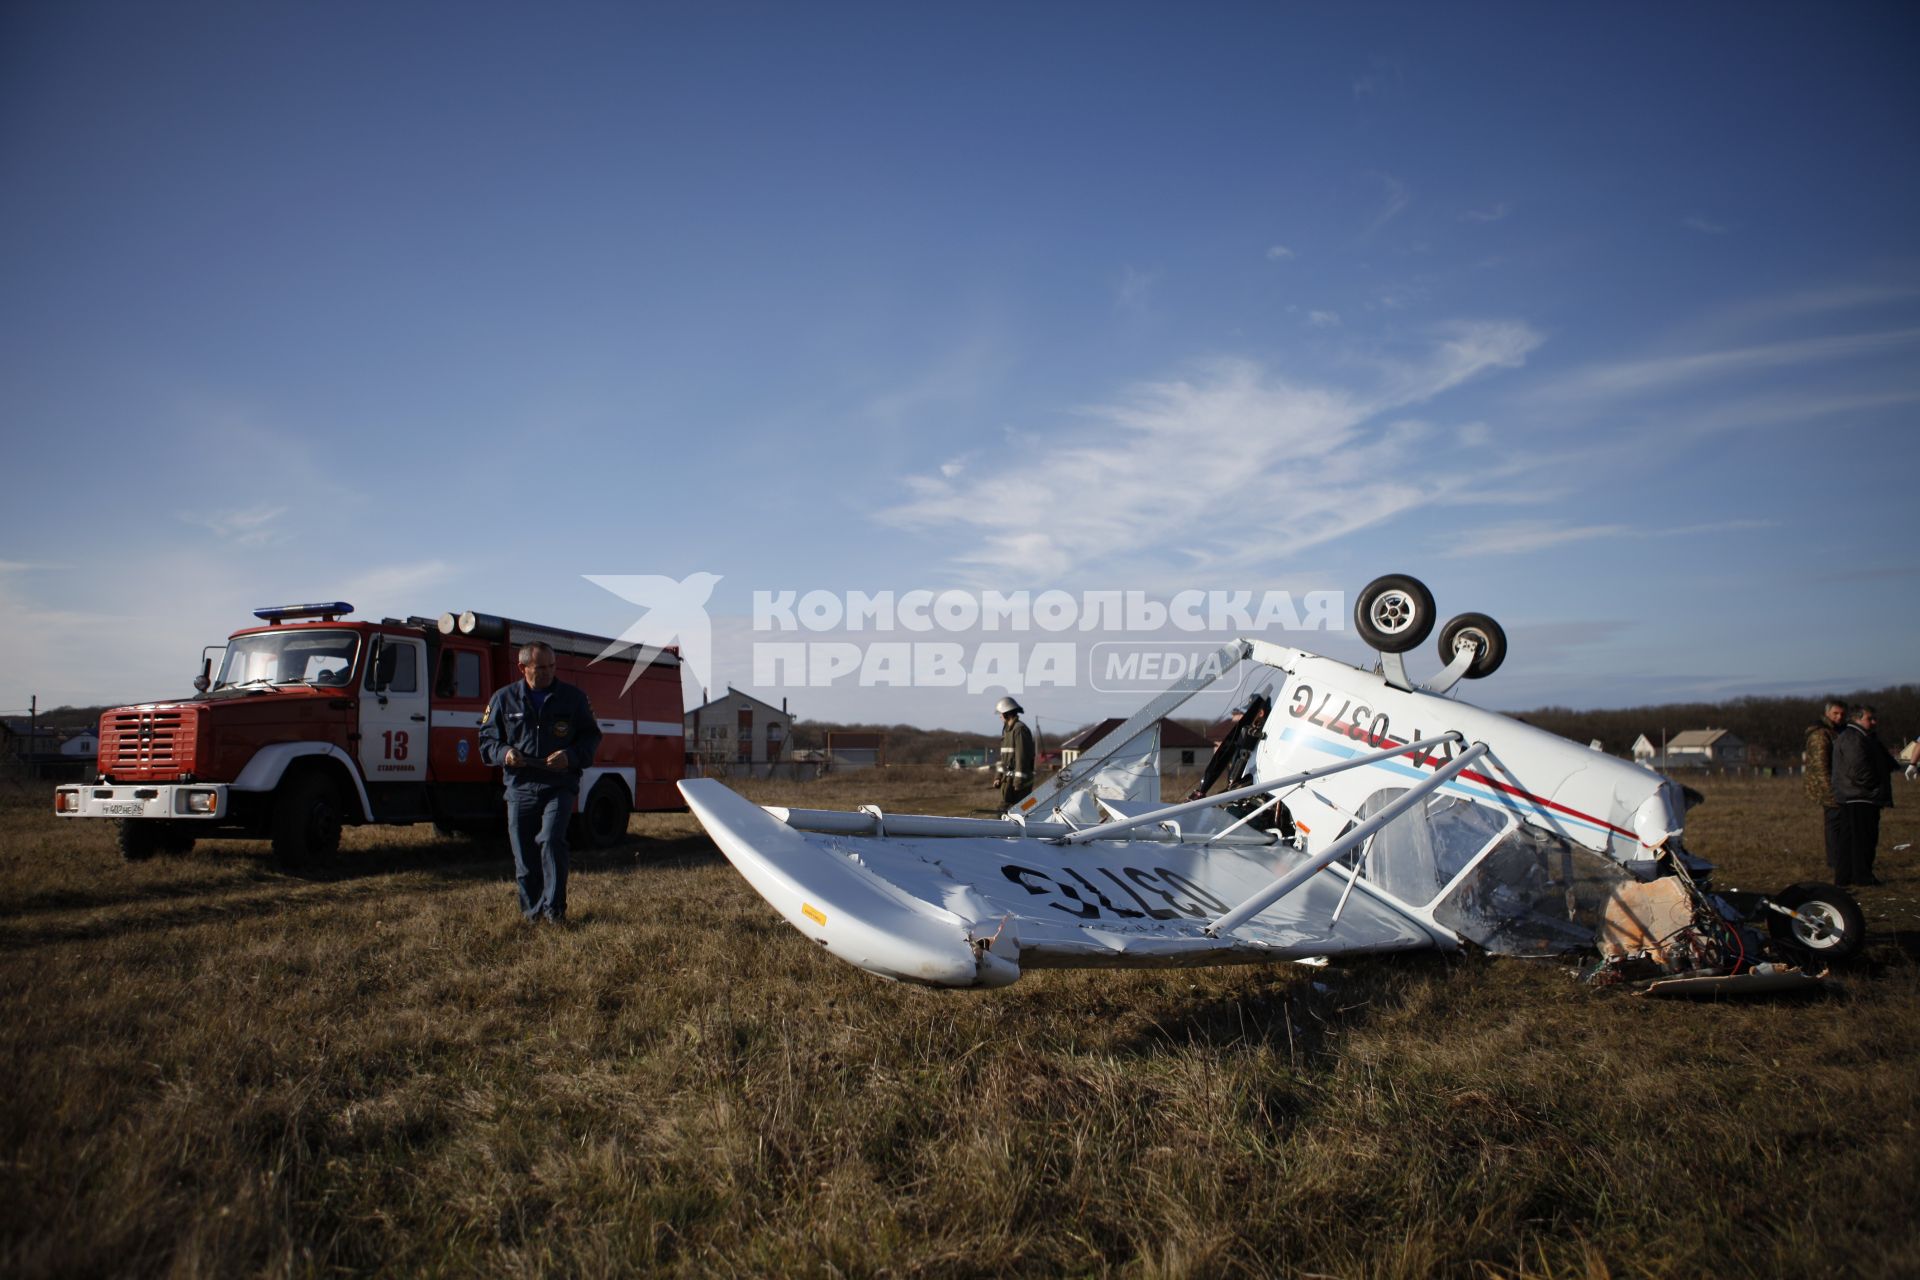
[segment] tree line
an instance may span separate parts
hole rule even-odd
[[[1617,709],[1580,710],[1553,705],[1508,715],[1582,744],[1598,739],[1606,753],[1627,757],[1637,736],[1645,734],[1656,750],[1681,732],[1711,728],[1728,730],[1748,746],[1750,764],[1762,766],[1798,763],[1806,732],[1819,716],[1820,695],[1746,696],[1720,702],[1681,702]],[[942,764],[954,752],[998,743],[998,733],[927,729],[910,725],[852,724],[805,720],[796,722],[790,744],[797,747],[823,747],[827,731],[885,732],[888,736],[887,760],[892,764]],[[1920,685],[1898,685],[1873,690],[1833,691],[1848,702],[1873,704],[1879,713],[1882,740],[1893,750],[1920,734]],[[1049,750],[1087,726],[1077,725],[1063,732],[1047,731],[1041,750]],[[1204,734],[1212,726],[1205,720],[1181,719],[1186,726]]]
[[[1799,695],[1788,697],[1746,696],[1718,703],[1690,702],[1607,710],[1579,710],[1552,706],[1516,714],[1518,719],[1582,743],[1598,738],[1607,754],[1627,756],[1636,737],[1644,734],[1656,749],[1682,732],[1707,728],[1726,729],[1747,744],[1750,763],[1761,766],[1795,764],[1802,754],[1806,731],[1819,718],[1821,695]],[[1850,704],[1866,703],[1878,709],[1881,739],[1894,750],[1920,733],[1920,685],[1899,685],[1872,690],[1832,691]]]

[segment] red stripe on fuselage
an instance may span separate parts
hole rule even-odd
[[[1464,769],[1459,776],[1485,785],[1492,789],[1509,794],[1544,808],[1571,816],[1621,836],[1638,841],[1636,833],[1595,817],[1479,773],[1471,769]],[[1430,751],[1423,751],[1409,758],[1416,767],[1427,766],[1437,770],[1440,764]],[[1391,746],[1405,746],[1407,742],[1395,739],[1388,735],[1385,740]]]

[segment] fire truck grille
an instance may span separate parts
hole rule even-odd
[[[194,768],[194,715],[188,710],[175,708],[157,710],[137,709],[114,712],[103,720],[99,760],[101,771],[119,780],[169,780]]]

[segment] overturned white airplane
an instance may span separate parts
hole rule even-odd
[[[1860,948],[1865,924],[1854,900],[1835,886],[1797,885],[1773,898],[1711,891],[1707,866],[1683,850],[1684,788],[1645,768],[1445,696],[1460,679],[1487,676],[1505,659],[1506,638],[1490,617],[1463,613],[1440,629],[1441,674],[1421,687],[1408,680],[1402,656],[1434,630],[1432,595],[1415,579],[1393,575],[1372,582],[1356,601],[1356,629],[1383,655],[1377,672],[1258,640],[1234,640],[1194,679],[1170,688],[1000,819],[760,808],[711,779],[679,783],[689,806],[736,869],[796,928],[840,958],[888,979],[951,987],[1005,986],[1030,967],[1209,965],[1468,947],[1514,956],[1601,949],[1603,982],[1681,975],[1700,987],[1740,978],[1799,983]],[[1202,791],[1224,776],[1227,789],[1167,805],[1158,794],[1158,722],[1241,660],[1271,672],[1210,764]]]

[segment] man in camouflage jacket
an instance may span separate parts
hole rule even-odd
[[[1823,809],[1825,857],[1828,865],[1837,876],[1842,869],[1847,839],[1845,817],[1833,793],[1831,764],[1834,740],[1844,724],[1846,705],[1841,699],[1830,697],[1823,702],[1822,719],[1807,729],[1804,752],[1804,784],[1808,797]]]

